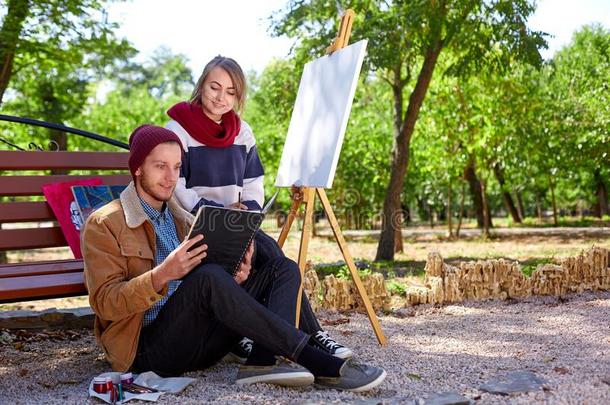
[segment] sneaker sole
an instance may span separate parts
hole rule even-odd
[[[241,385],[257,383],[265,383],[290,387],[298,387],[310,385],[314,382],[314,376],[308,372],[291,372],[289,373],[284,373],[261,375],[243,378],[236,380],[236,383]]]
[[[375,380],[364,386],[359,387],[351,389],[347,389],[346,391],[355,392],[361,392],[373,389],[382,383],[386,377],[387,373],[384,369],[382,373]]]
[[[386,377],[387,373],[384,369],[381,374],[374,380],[367,384],[362,386],[351,388],[343,388],[335,386],[329,385],[320,384],[316,384],[317,387],[323,389],[333,389],[342,391],[357,392],[362,392],[370,390],[376,387],[382,383]]]
[[[337,353],[333,354],[333,356],[345,360],[350,358],[353,357],[353,352],[350,350],[346,350],[342,353]]]

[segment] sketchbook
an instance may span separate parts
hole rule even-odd
[[[216,206],[202,205],[198,210],[188,235],[188,239],[203,233],[204,239],[193,246],[193,248],[203,244],[207,244],[207,255],[201,263],[215,263],[221,266],[231,275],[235,276],[250,244],[261,225],[266,214],[278,195],[277,191],[261,211],[252,211]]]
[[[93,211],[120,197],[120,193],[127,187],[124,186],[92,185],[74,185],[72,189],[74,200],[83,223],[83,225]]]

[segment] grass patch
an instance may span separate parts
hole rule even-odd
[[[522,272],[530,278],[539,265],[550,264],[554,263],[553,258],[534,258],[521,262],[521,268]]]
[[[338,278],[345,279],[351,278],[351,273],[348,266],[345,262],[341,261],[341,262],[325,264],[325,263],[317,265],[314,267],[318,277],[322,279],[329,275],[333,275]],[[356,260],[355,263],[358,273],[360,277],[366,276],[372,274],[372,270],[370,264],[366,261],[360,260]]]
[[[425,274],[425,261],[401,260],[396,260],[392,261],[384,261],[372,262],[371,266],[374,271],[384,274],[385,278],[404,277],[423,277]]]
[[[407,286],[403,283],[395,279],[391,279],[386,282],[386,288],[389,293],[393,295],[406,296]]]
[[[581,217],[559,216],[557,221],[559,227],[601,227],[610,226],[610,216],[605,216],[601,218],[589,216]],[[546,228],[555,226],[553,222],[552,218],[545,218],[542,222],[537,218],[529,217],[524,219],[522,224],[514,224],[515,227],[539,227]]]
[[[409,261],[405,260],[383,261],[355,260],[355,264],[361,277],[375,273],[381,273],[388,279],[399,277],[423,277],[425,274],[425,261]],[[342,261],[334,263],[323,263],[314,266],[315,270],[319,277],[323,278],[328,275],[333,275],[339,278],[352,278],[348,266]]]

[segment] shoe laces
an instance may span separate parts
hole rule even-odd
[[[252,350],[253,345],[253,341],[248,338],[245,338],[245,337],[241,340],[240,340],[238,344],[242,350],[243,350],[247,353],[250,353]]]
[[[338,343],[333,339],[329,336],[328,332],[324,331],[318,331],[315,336],[316,340],[330,351],[332,351],[342,347],[344,346]]]

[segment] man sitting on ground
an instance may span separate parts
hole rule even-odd
[[[240,366],[236,382],[243,384],[262,382],[290,386],[308,385],[315,381],[319,386],[354,391],[364,391],[378,386],[387,375],[383,369],[339,358],[310,345],[310,335],[294,327],[297,294],[301,281],[295,262],[282,256],[268,261],[264,270],[250,274],[253,249],[249,248],[234,278],[215,263],[200,264],[206,255],[206,245],[191,249],[202,237],[184,240],[193,219],[172,197],[180,170],[182,150],[179,140],[172,131],[144,124],[131,134],[129,166],[134,180],[121,194],[120,198],[95,211],[87,221],[82,236],[86,283],[92,307],[95,313],[95,334],[114,370],[153,371],[162,376],[179,375],[186,371],[203,369],[217,363],[243,335],[254,341],[252,350],[245,364]]]

